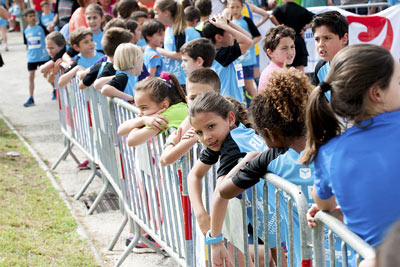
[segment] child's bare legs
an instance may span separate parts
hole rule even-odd
[[[30,70],[29,73],[29,92],[30,96],[34,97],[33,96],[34,90],[34,84],[35,74],[35,70]]]
[[[5,46],[5,51],[8,51],[7,38],[7,30],[5,26],[0,26],[0,30],[2,38],[2,42]]]
[[[277,266],[277,255],[276,246],[275,248],[271,248],[270,250],[271,254],[272,257],[271,257],[274,261]],[[280,247],[280,248],[282,251],[282,267],[287,267],[287,260],[284,249]],[[271,261],[270,264],[271,266]]]

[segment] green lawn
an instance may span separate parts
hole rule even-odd
[[[0,118],[0,266],[97,266],[88,244],[77,232],[77,224],[62,200],[34,159],[22,143],[9,129]],[[21,154],[18,158],[5,155],[11,151],[15,151]]]

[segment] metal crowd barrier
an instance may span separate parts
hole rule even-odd
[[[326,265],[324,237],[324,226],[329,229],[328,235],[329,243],[329,262],[335,262],[335,241],[333,235],[334,233],[341,238],[342,266],[354,266],[359,264],[361,258],[366,259],[375,258],[375,250],[367,243],[354,233],[349,230],[341,221],[325,212],[320,211],[314,216],[318,226],[313,228],[313,239],[315,266],[325,267]],[[349,262],[348,255],[348,246],[356,252],[355,262]]]
[[[178,162],[165,167],[160,165],[160,156],[168,133],[160,134],[146,143],[134,148],[127,146],[126,138],[117,135],[117,129],[121,123],[138,115],[138,109],[124,101],[116,98],[110,99],[91,87],[79,91],[76,79],[66,87],[58,88],[58,95],[61,130],[66,138],[66,147],[55,166],[69,154],[74,157],[71,148],[75,146],[82,150],[91,162],[95,162],[99,165],[104,183],[103,187],[95,201],[94,206],[99,202],[106,191],[111,188],[118,196],[124,217],[108,248],[111,251],[129,220],[135,237],[115,265],[119,267],[139,240],[159,253],[168,254],[181,266],[198,266],[199,261],[203,267],[206,262],[211,266],[210,248],[195,242],[195,237],[203,234],[196,232],[195,218],[192,213],[188,194],[186,177],[199,155],[200,145],[196,146]],[[316,266],[324,266],[323,246],[320,232],[314,231],[314,246],[312,245],[311,232],[307,225],[306,216],[308,204],[301,190],[295,185],[273,174],[269,174],[264,177],[262,188],[262,202],[257,197],[257,186],[242,194],[240,205],[242,220],[240,224],[243,243],[240,249],[234,248],[234,266],[259,266],[261,257],[264,259],[264,266],[269,266],[268,232],[271,224],[268,217],[268,200],[275,205],[274,213],[277,220],[274,227],[277,249],[277,266],[281,266],[286,258],[281,249],[281,231],[287,232],[288,266],[312,266],[313,252]],[[327,225],[364,258],[372,257],[371,249],[359,239],[348,239],[348,230],[344,225],[336,226],[325,220],[325,216],[318,213],[316,219]],[[216,165],[205,177],[203,189],[206,210],[210,212],[211,198],[216,182]],[[253,225],[254,265],[250,257],[250,248],[248,242],[248,223]],[[161,247],[157,247],[142,234],[142,230],[151,236]],[[258,246],[259,237],[265,245],[263,255],[259,255]],[[300,262],[295,262],[295,247],[300,247]],[[280,224],[281,213],[287,214],[288,223]],[[205,258],[198,260],[201,250],[205,250]],[[293,213],[298,214],[298,221],[293,220]],[[91,180],[89,179],[80,194],[82,194]],[[248,221],[248,215],[251,209],[252,221]],[[264,226],[261,233],[259,229],[260,221]],[[256,204],[249,207],[249,200]],[[298,229],[299,234],[295,234],[294,229]],[[347,231],[345,235],[341,235],[342,231]]]
[[[391,6],[391,4],[386,2],[378,2],[374,3],[359,4],[343,5],[338,5],[337,7],[348,11],[350,10],[354,10],[357,15],[359,13],[359,9],[366,8],[368,9],[368,13],[365,15],[369,14],[370,10],[372,7],[379,8],[386,8]]]
[[[59,115],[61,130],[64,136],[65,149],[64,150],[54,164],[52,165],[51,170],[54,170],[63,159],[64,161],[69,154],[78,165],[79,161],[72,151],[72,147],[75,146],[81,150],[89,161],[91,172],[87,180],[75,196],[75,199],[79,199],[85,191],[94,178],[101,175],[97,170],[95,163],[95,158],[97,154],[95,150],[93,138],[91,114],[85,93],[78,88],[78,81],[75,77],[65,86],[56,88],[57,99],[59,106]],[[100,199],[96,199],[89,212],[90,215],[98,205]],[[58,85],[58,77],[54,83]]]

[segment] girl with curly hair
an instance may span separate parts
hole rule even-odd
[[[309,191],[313,184],[314,170],[313,165],[305,166],[297,162],[305,147],[305,110],[309,94],[312,88],[305,74],[294,68],[290,68],[272,74],[269,87],[254,98],[250,110],[253,124],[270,148],[259,154],[255,153],[248,154],[225,178],[217,187],[213,198],[211,218],[211,236],[220,236],[228,200],[235,197],[256,184],[258,191],[257,201],[263,200],[263,183],[258,182],[266,173],[271,172],[301,187],[308,201],[313,202],[312,197]],[[296,208],[293,215],[295,258],[295,266],[299,266],[300,258],[299,224]],[[226,251],[222,243],[212,245],[212,253],[213,267],[226,260]],[[288,198],[281,193],[281,230],[287,229],[287,212],[284,207],[287,207]],[[275,208],[274,201],[274,187],[269,185],[268,213],[269,223],[274,221],[273,217]],[[263,217],[262,210],[258,210],[258,237],[263,239]],[[282,244],[275,244],[275,233],[269,230],[268,247],[273,248]],[[282,232],[282,240],[287,240],[287,234]],[[272,250],[273,259],[276,251]]]

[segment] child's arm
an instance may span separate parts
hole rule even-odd
[[[182,60],[181,55],[181,53],[179,52],[173,51],[169,51],[164,49],[160,47],[157,47],[157,52],[161,54],[161,55],[172,59],[181,61]]]
[[[155,77],[156,69],[157,71],[157,66],[149,69],[148,68],[149,76],[150,77]]]
[[[158,129],[158,131],[162,131],[168,128],[168,123],[169,123],[168,119],[164,116],[159,114],[166,110],[162,109],[158,112],[150,116],[143,116],[139,117],[126,121],[119,126],[118,131],[118,135],[123,136],[127,136],[133,129],[137,128],[141,128],[144,126],[149,126],[155,128],[153,129]]]
[[[211,236],[216,237],[220,235],[222,231],[222,228],[229,200],[221,197],[220,193],[221,185],[231,181],[231,177],[237,172],[250,160],[259,154],[258,152],[250,152],[244,157],[242,161],[235,166],[225,177],[220,177],[217,181],[216,189],[215,189],[212,200],[211,213]],[[211,246],[212,254],[212,261],[213,265],[220,266],[218,265],[228,261],[228,254],[224,244],[221,242]],[[246,190],[241,188],[240,188],[232,183],[234,187],[231,194],[235,196],[229,198],[232,198]]]
[[[49,60],[49,61],[39,67],[41,73],[46,73],[50,71],[54,66],[54,62],[51,60]]]
[[[162,166],[165,166],[173,163],[179,159],[189,151],[197,141],[198,139],[194,133],[193,129],[188,129],[190,126],[189,120],[185,119],[181,124],[178,129],[171,134],[168,138],[168,140],[173,142],[175,145],[171,144],[165,147],[160,158],[160,162]]]
[[[119,90],[113,86],[109,85],[110,84],[106,84],[102,87],[101,92],[102,94],[109,97],[117,97],[123,99],[127,101],[134,101],[134,97]]]
[[[83,70],[85,68],[83,67],[78,65],[78,66],[73,67],[73,69],[72,69],[66,73],[61,76],[58,83],[60,87],[62,87],[68,84],[68,83],[75,75],[79,70]]]
[[[80,71],[77,73],[77,77],[82,81],[90,71],[92,69],[88,68],[87,69]],[[80,87],[80,86],[78,87],[81,89],[83,89],[87,87],[81,88]]]
[[[262,19],[256,25],[256,27],[259,27],[267,21],[270,16],[268,12],[265,10],[256,6],[253,4],[247,4],[249,5],[252,12],[258,14],[262,16]]]
[[[105,84],[112,80],[115,76],[114,74],[113,76],[103,77],[96,79],[93,85],[93,87],[97,90],[101,90]]]
[[[137,146],[144,143],[149,140],[160,132],[159,129],[153,128],[144,128],[144,127],[140,129],[135,129],[130,132],[127,138],[127,142],[128,146],[133,146],[131,147]]]
[[[228,24],[226,18],[221,15],[217,15],[215,18],[210,20],[210,21],[213,25],[222,29],[232,34],[235,38],[237,41],[240,47],[241,51],[242,54],[246,52],[252,45],[252,42],[250,34],[246,31],[233,23]]]
[[[208,165],[203,163],[198,159],[195,164],[191,170],[188,176],[188,190],[189,196],[194,213],[197,221],[204,236],[210,228],[210,217],[207,213],[203,204],[201,193],[202,191],[202,180],[205,175],[211,167],[213,165]]]

